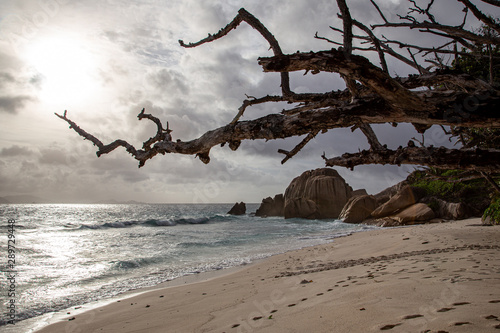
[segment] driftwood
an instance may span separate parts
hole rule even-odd
[[[182,47],[191,48],[222,38],[244,22],[256,29],[269,44],[275,56],[258,58],[258,62],[265,72],[278,72],[281,76],[281,95],[270,95],[244,100],[235,117],[229,124],[210,131],[191,141],[173,140],[168,124],[165,129],[160,120],[142,110],[137,119],[149,119],[157,124],[157,133],[144,142],[140,150],[123,140],[118,140],[106,145],[94,136],[88,133],[67,117],[67,112],[57,116],[67,122],[74,131],[98,147],[97,157],[108,153],[119,147],[124,147],[139,163],[139,167],[158,154],[173,153],[195,155],[204,163],[209,163],[211,147],[227,145],[235,151],[243,140],[263,139],[268,140],[306,135],[300,144],[290,151],[279,150],[285,157],[282,163],[293,157],[314,137],[329,130],[342,127],[359,128],[365,135],[370,145],[370,150],[328,158],[323,155],[327,166],[342,166],[350,168],[365,164],[412,164],[446,168],[461,168],[489,173],[498,171],[500,166],[500,150],[493,148],[458,147],[454,148],[416,146],[412,141],[396,150],[390,150],[379,141],[369,124],[394,123],[411,123],[422,134],[432,125],[450,126],[456,132],[463,128],[500,128],[500,90],[492,83],[452,69],[440,61],[440,55],[454,53],[456,57],[475,50],[480,44],[500,47],[500,25],[467,0],[456,0],[464,6],[464,17],[458,26],[443,25],[437,22],[431,11],[434,0],[423,9],[413,1],[407,16],[400,16],[401,22],[389,22],[375,2],[370,0],[383,22],[369,28],[352,18],[345,0],[337,0],[344,29],[331,28],[343,33],[343,43],[317,36],[341,47],[318,52],[300,52],[284,55],[277,40],[259,20],[242,8],[232,22],[218,32],[194,43],[179,42]],[[338,73],[345,80],[347,88],[343,91],[301,94],[291,91],[289,73],[293,71]],[[449,39],[446,43],[432,48],[418,46],[377,37],[374,32],[381,27],[418,29],[423,33],[435,34]],[[292,108],[256,119],[244,121],[239,120],[249,106],[258,104],[283,101],[295,104]],[[387,55],[413,66],[419,73],[406,77],[390,77],[386,59]],[[469,12],[496,33],[487,35],[463,29]],[[351,53],[356,50],[378,52],[380,68],[361,55]],[[416,54],[434,55],[436,59],[426,60],[432,64],[427,67],[417,63]],[[396,45],[409,51],[410,58],[397,52],[389,45]],[[353,46],[354,39],[371,46],[363,47]],[[493,6],[499,6],[498,1],[484,1]],[[366,35],[354,35],[354,27]],[[457,44],[469,50],[458,52]],[[497,61],[496,55],[490,54],[490,59]],[[417,20],[421,16],[426,16],[425,20]]]

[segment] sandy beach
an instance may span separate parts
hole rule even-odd
[[[65,319],[44,328],[40,332],[299,332],[500,332],[500,228],[481,225],[480,218],[460,221],[363,232],[336,239],[332,243],[281,254],[204,281],[160,288],[76,315],[69,313]]]

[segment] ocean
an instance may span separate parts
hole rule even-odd
[[[247,215],[234,216],[226,214],[233,204],[97,204],[93,205],[75,204],[0,204],[0,269],[1,273],[0,290],[0,332],[30,332],[38,316],[117,296],[128,291],[151,286],[183,276],[238,266],[279,253],[329,242],[333,239],[353,232],[367,230],[368,226],[345,224],[338,220],[322,220],[286,219],[279,217],[260,218],[250,214],[258,208],[257,204],[247,204]],[[15,325],[9,324],[12,313],[15,318]]]

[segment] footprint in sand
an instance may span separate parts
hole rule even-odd
[[[396,323],[398,324],[389,324],[384,326],[379,329],[382,330],[388,330],[393,329],[393,328],[398,326],[402,324],[400,323]]]
[[[454,308],[444,308],[437,310],[437,312],[446,312],[456,309]]]
[[[453,325],[457,326],[461,326],[471,324],[470,322],[458,322]]]
[[[402,318],[405,320],[407,320],[417,318],[423,317],[424,316],[420,314],[417,314],[413,315],[408,315]]]

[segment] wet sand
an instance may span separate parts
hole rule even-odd
[[[500,332],[500,227],[482,226],[479,218],[460,221],[363,232],[335,240],[331,243],[274,256],[221,276],[198,282],[156,289],[75,315],[70,314],[62,320],[44,328],[40,332],[284,332]]]

